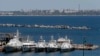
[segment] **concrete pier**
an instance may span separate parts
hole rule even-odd
[[[74,48],[77,50],[93,50],[99,48],[99,46],[97,45],[93,45],[87,44],[89,45],[77,44],[73,44]]]
[[[3,52],[4,48],[4,46],[0,46],[0,52]]]

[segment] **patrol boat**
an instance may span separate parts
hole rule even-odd
[[[44,52],[46,49],[46,43],[44,39],[43,40],[43,36],[40,36],[40,39],[36,45],[35,50],[35,52]]]
[[[29,40],[29,36],[28,36],[26,41],[23,41],[22,44],[22,52],[26,52],[33,51],[35,50],[36,44],[34,41]]]
[[[54,36],[52,34],[51,39],[47,45],[47,47],[46,51],[49,52],[53,52],[58,50],[58,46],[56,40],[54,40]]]
[[[13,39],[12,39],[8,42],[4,48],[4,52],[10,52],[21,51],[22,43],[19,39],[19,31],[17,30],[16,34]]]
[[[71,40],[66,37],[68,36],[65,37],[66,41],[62,43],[60,48],[60,52],[67,52],[75,50],[74,49],[74,48],[71,43]]]

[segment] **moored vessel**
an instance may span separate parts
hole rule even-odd
[[[75,50],[74,49],[73,45],[71,44],[71,40],[66,37],[68,36],[65,37],[66,41],[62,43],[60,48],[60,52],[67,52]]]
[[[22,43],[19,39],[19,31],[17,30],[16,34],[13,39],[12,39],[8,42],[4,48],[4,50],[2,51],[7,52],[12,52],[21,51]]]
[[[58,50],[58,46],[56,40],[54,40],[54,36],[52,34],[51,39],[47,45],[47,46],[46,52],[53,52]]]
[[[40,36],[40,39],[36,45],[35,50],[35,52],[44,52],[46,49],[46,43],[42,36]]]
[[[36,44],[34,41],[29,40],[29,36],[28,36],[26,41],[23,41],[22,44],[22,52],[26,52],[33,51],[35,50]]]

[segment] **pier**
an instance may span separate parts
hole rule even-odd
[[[91,44],[86,45],[80,44],[73,44],[74,48],[77,50],[93,50],[99,48],[100,46]]]
[[[4,48],[4,46],[0,46],[0,52],[2,52]]]

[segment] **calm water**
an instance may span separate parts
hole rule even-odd
[[[44,39],[46,39],[47,42],[49,40],[51,35],[54,35],[55,39],[59,38],[57,37],[60,36],[64,37],[66,34],[68,37],[68,38],[72,39],[74,43],[82,43],[83,39],[84,36],[85,38],[87,43],[91,43],[93,44],[100,45],[100,16],[17,16],[19,17],[13,16],[11,17],[7,16],[3,17],[5,16],[0,16],[0,23],[6,23],[21,24],[37,24],[42,25],[40,24],[49,25],[62,25],[77,26],[86,26],[91,27],[91,30],[75,30],[59,29],[45,29],[41,28],[43,29],[37,28],[25,28],[9,27],[0,27],[0,32],[16,32],[16,31],[18,28],[21,33],[21,35],[25,36],[30,35],[30,38],[35,40],[37,42],[39,38],[40,35],[42,35]],[[72,52],[59,53],[61,52],[45,53],[46,52],[37,53],[32,52],[22,53],[23,52],[12,53],[6,54],[1,52],[0,55],[1,56],[42,56],[40,55],[45,56],[83,56],[83,51],[77,50],[76,50]],[[96,49],[96,50],[89,51],[85,51],[84,55],[87,56],[100,56],[100,49]]]

